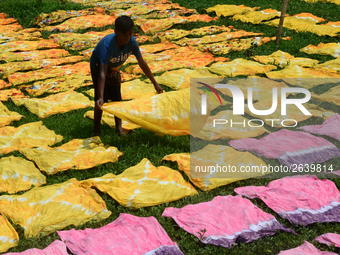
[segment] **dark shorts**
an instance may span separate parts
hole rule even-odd
[[[121,77],[120,72],[117,72],[117,73],[113,78],[106,76],[105,82],[104,95],[104,102],[108,102],[108,100],[115,102],[116,101],[120,101],[122,100],[121,93]],[[91,74],[94,86],[95,92],[95,100],[99,99],[98,98],[98,87],[99,71],[99,67],[97,68],[91,68]]]

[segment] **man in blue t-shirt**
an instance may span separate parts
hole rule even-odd
[[[102,111],[100,107],[109,100],[114,101],[121,101],[121,83],[120,68],[131,54],[135,55],[139,65],[147,77],[150,79],[158,93],[162,93],[163,91],[162,87],[156,82],[147,64],[143,59],[136,39],[132,35],[132,31],[134,24],[131,18],[127,16],[119,16],[115,22],[115,33],[108,35],[101,39],[95,48],[91,57],[90,68],[91,66],[91,74],[95,90],[94,130],[94,135],[100,135],[100,124],[102,116]],[[119,136],[123,135],[122,125],[122,121],[115,116],[116,131]]]

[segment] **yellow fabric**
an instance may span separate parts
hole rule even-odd
[[[326,3],[332,3],[340,5],[340,1],[338,0],[302,0],[309,3],[323,2]]]
[[[20,149],[19,152],[29,159],[35,162],[41,171],[43,171],[50,175],[61,171],[65,171],[69,169],[81,170],[91,168],[101,164],[118,161],[118,158],[123,154],[116,147],[104,146],[99,137],[92,137],[94,138],[80,139],[74,139],[67,143],[59,147],[49,148],[51,147],[46,146],[30,149]]]
[[[330,102],[335,104],[339,106],[340,106],[340,86],[337,86],[332,88],[326,92],[322,94],[317,95],[319,94],[310,93],[312,94],[312,98],[316,98],[315,99],[327,102]]]
[[[8,83],[7,83],[4,81],[0,79],[0,89],[1,89],[12,86],[12,84]]]
[[[91,74],[76,74],[66,75],[59,77],[36,82],[32,85],[21,85],[20,88],[25,90],[31,95],[35,97],[41,95],[45,93],[55,93],[78,89],[81,87],[93,85],[92,81]]]
[[[307,89],[329,82],[332,83],[337,82],[340,77],[340,74],[329,72],[325,70],[320,69],[306,68],[296,65],[289,65],[283,69],[279,71],[267,72],[266,75],[268,78],[275,79],[280,79],[289,84],[293,86],[301,86]],[[299,79],[303,77],[305,79]],[[314,79],[318,77],[319,79]],[[320,78],[325,78],[321,80]],[[338,79],[331,79],[336,78]]]
[[[340,22],[329,22],[325,24],[315,25],[310,28],[310,32],[315,33],[321,36],[331,36],[335,37],[339,36],[340,30]]]
[[[0,25],[6,25],[14,23],[18,23],[16,19],[12,18],[8,18],[4,19],[0,19]]]
[[[15,32],[23,29],[21,25],[19,24],[12,24],[8,25],[0,25],[0,33],[7,32]]]
[[[134,36],[138,44],[144,43],[147,42],[152,42],[153,44],[154,40],[153,37],[144,35],[140,35],[137,33],[138,34],[134,34]]]
[[[20,61],[24,61],[31,60],[36,59],[34,60],[40,59],[55,58],[66,57],[70,55],[71,54],[67,51],[63,49],[52,49],[48,50],[41,50],[26,52],[9,52],[2,54],[1,53],[0,60],[7,62]]]
[[[266,132],[270,132],[263,127],[249,127],[247,124],[249,120],[239,115],[233,115],[232,110],[223,110],[215,115],[208,118],[207,122],[197,137],[204,140],[213,141],[219,139],[231,139],[236,140],[246,138],[255,137],[261,135]],[[215,119],[227,120],[229,122],[226,124],[214,124]],[[246,123],[245,125],[241,124],[231,124],[231,120],[234,123]],[[256,122],[250,124],[254,126],[260,123]]]
[[[11,122],[16,120],[20,120],[23,116],[17,113],[18,112],[9,111],[7,107],[2,103],[0,101],[0,127],[2,127],[10,124]],[[0,93],[2,92],[1,90]]]
[[[238,14],[234,15],[232,19],[235,20],[239,20],[243,22],[257,24],[261,23],[261,22],[269,20],[281,16],[281,12],[278,11],[273,9],[265,9],[261,11],[250,11],[244,14]]]
[[[185,9],[185,7],[181,7],[178,3],[171,3],[167,4],[166,2],[165,4],[159,3],[155,3],[157,4],[153,4],[135,5],[127,9],[120,12],[116,12],[114,11],[111,15],[119,16],[123,15],[132,16],[138,16],[147,14],[154,11],[158,11],[176,9]]]
[[[168,134],[173,136],[190,135],[190,89],[183,89],[179,91],[168,92],[147,98],[141,98],[126,102],[112,103],[104,104],[102,107],[103,110],[120,118],[131,122],[160,135]]]
[[[135,209],[143,207],[151,206],[178,200],[187,196],[198,195],[198,192],[187,182],[183,178],[179,172],[164,166],[154,167],[148,159],[144,158],[140,163],[135,166],[129,168],[119,175],[115,175],[110,173],[100,177],[82,181],[82,185],[85,187],[95,187],[101,191],[107,193],[119,203],[127,207]]]
[[[286,67],[286,66],[291,64],[293,65],[297,65],[305,67],[310,67],[314,66],[320,62],[317,60],[306,58],[296,58],[288,53],[279,50],[267,56],[255,56],[250,58],[252,58],[256,61],[257,61],[263,64],[271,64],[280,66],[281,68]]]
[[[0,101],[7,101],[8,99],[17,98],[21,98],[28,97],[24,95],[20,90],[13,88],[14,89],[0,90]]]
[[[35,188],[21,195],[3,196],[0,197],[0,212],[17,224],[24,228],[24,233],[26,237],[37,237],[39,234],[46,235],[62,229],[70,225],[78,226],[92,220],[100,221],[109,217],[111,213],[107,208],[105,203],[95,190],[89,188],[85,188],[81,186],[80,182],[73,178],[66,182],[42,187]]]
[[[52,40],[44,39],[37,41],[25,41],[19,40],[21,41],[15,41],[4,43],[0,45],[0,54],[12,51],[12,52],[17,51],[29,51],[43,49],[53,49],[60,48],[59,44],[54,43]]]
[[[70,56],[70,57],[51,59],[42,59],[29,61],[17,62],[13,62],[2,64],[0,64],[0,73],[3,73],[3,77],[7,79],[8,75],[19,71],[26,71],[40,69],[49,66],[55,66],[63,64],[80,62],[80,61],[84,60],[84,56]]]
[[[338,58],[340,55],[340,43],[329,43],[323,44],[325,43],[320,43],[316,46],[313,45],[309,45],[301,49],[300,48],[300,52],[303,52],[307,54],[313,54],[330,55],[334,57],[334,58]]]
[[[198,12],[194,9],[182,9],[178,10],[164,10],[152,12],[148,14],[139,16],[132,16],[132,18],[139,19],[137,18],[148,19],[160,19],[172,17],[176,15],[181,15],[194,14],[198,14]]]
[[[0,215],[0,252],[5,252],[9,249],[18,245],[19,241],[19,237],[17,233],[13,227],[6,218],[2,215]]]
[[[234,77],[238,75],[242,75],[246,76],[250,75],[254,75],[268,72],[269,71],[277,69],[277,67],[272,65],[266,65],[260,64],[254,61],[251,61],[243,59],[236,59],[232,61],[224,63],[225,62],[218,62],[213,64],[209,67],[209,71],[225,76]]]
[[[47,145],[52,145],[62,140],[64,138],[60,135],[56,135],[54,131],[48,129],[42,124],[42,120],[38,122],[35,122],[22,125],[17,128],[12,126],[8,126],[0,128],[0,154],[6,154],[19,149],[37,147]]]
[[[315,68],[325,69],[327,72],[331,72],[338,73],[340,72],[340,57],[337,58],[333,60],[327,61],[321,64],[315,66]]]
[[[108,15],[85,15],[87,16],[83,16],[71,18],[59,25],[55,26],[47,26],[42,29],[46,31],[52,32],[53,30],[62,31],[69,30],[71,29],[75,31],[82,29],[93,28],[98,27],[102,27],[114,24],[116,17]]]
[[[48,96],[44,98],[33,98],[11,99],[17,105],[23,105],[27,108],[33,113],[37,115],[42,118],[43,118],[59,113],[63,113],[74,110],[79,109],[85,108],[91,105],[91,102],[88,97],[87,97],[81,93],[79,93],[72,91],[68,91]]]
[[[50,78],[57,77],[74,74],[83,75],[81,74],[86,75],[90,73],[90,66],[88,62],[79,62],[79,63],[67,65],[59,66],[49,66],[45,68],[39,70],[27,72],[20,72],[14,73],[8,76],[8,80],[14,85],[17,85],[34,81],[43,80]]]
[[[29,190],[33,184],[36,187],[40,186],[46,183],[46,177],[35,167],[34,163],[33,163],[20,157],[9,156],[11,157],[4,157],[0,159],[0,192],[7,192],[11,194],[21,191]]]
[[[248,152],[240,152],[228,146],[223,146],[210,144],[200,150],[192,153],[178,153],[165,156],[162,160],[178,161],[179,169],[186,174],[194,185],[204,191],[209,191],[220,186],[226,185],[241,180],[261,176],[264,174],[260,173],[252,172],[246,173],[232,173],[233,178],[226,178],[229,173],[213,173],[195,172],[195,170],[190,171],[190,158],[195,166],[215,166],[218,161],[220,166],[234,166],[239,170],[241,166],[251,166],[252,164],[256,166],[267,166],[265,162],[261,159]]]
[[[115,128],[116,127],[115,122],[114,115],[108,114],[107,112],[103,112],[101,122],[101,124],[106,124],[113,128]],[[124,120],[122,120],[122,127],[125,133],[127,133],[131,130],[133,130],[141,127],[139,126]],[[89,111],[84,114],[84,117],[87,117],[91,119],[94,119],[94,111]]]
[[[142,54],[149,53],[153,53],[157,52],[162,51],[173,49],[177,49],[180,47],[175,44],[168,42],[169,41],[164,41],[164,42],[156,44],[152,44],[144,45],[140,46],[140,50]]]
[[[247,13],[251,11],[254,11],[261,8],[259,7],[255,7],[253,8],[242,5],[237,5],[239,6],[233,5],[219,5],[219,4],[215,6],[207,9],[205,10],[208,12],[214,12],[215,10],[216,15],[220,17],[221,16],[227,17],[228,16],[233,16],[237,14],[243,14]]]
[[[0,32],[0,43],[3,43],[11,41],[22,40],[28,41],[31,40],[37,40],[42,39],[42,36],[38,28],[28,28],[16,32],[14,31]]]

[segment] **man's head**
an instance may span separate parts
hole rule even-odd
[[[117,36],[117,43],[121,45],[123,45],[125,44],[131,39],[132,35],[132,30],[134,26],[134,23],[132,19],[128,16],[123,15],[123,16],[118,17],[115,22],[115,33]]]

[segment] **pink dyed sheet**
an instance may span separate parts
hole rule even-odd
[[[59,231],[57,232],[61,239],[66,242],[66,245],[73,254],[80,255],[84,254],[89,255],[95,255],[99,254],[104,255],[114,254],[117,255],[138,255],[145,254],[160,255],[165,254],[184,255],[178,247],[176,243],[172,241],[163,228],[154,217],[139,217],[128,214],[122,213],[115,221],[97,229],[76,230],[72,229],[67,231]]]
[[[282,251],[277,255],[336,255],[336,253],[323,251],[318,250],[314,245],[306,241],[304,241],[304,242],[301,246],[288,250]]]
[[[234,190],[237,194],[245,196],[249,198],[260,198],[269,207],[282,217],[287,219],[293,224],[297,223],[305,226],[317,222],[340,222],[340,193],[335,184],[329,180],[321,180],[314,176],[303,175],[305,176],[291,176],[272,181],[266,186],[249,186],[237,188]]]
[[[162,216],[173,218],[180,227],[199,238],[204,244],[211,244],[224,247],[229,248],[236,242],[243,242],[247,243],[268,235],[273,235],[279,230],[295,233],[293,230],[280,224],[272,215],[264,212],[247,199],[237,196],[217,196],[212,201],[196,204],[190,204],[180,209],[171,207],[165,209]],[[206,232],[202,233],[205,228]]]
[[[320,135],[324,135],[340,140],[340,115],[336,112],[334,115],[329,118],[321,125],[311,125],[305,126],[298,128],[311,133]]]
[[[323,138],[314,136],[308,133],[300,131],[292,131],[284,129],[273,133],[272,133],[260,139],[250,138],[229,141],[229,145],[238,150],[243,151],[248,151],[256,154],[259,156],[278,159],[283,165],[291,166],[294,164],[304,164],[321,163],[340,155],[340,149],[330,142]]]
[[[333,243],[335,246],[340,248],[340,236],[339,234],[331,233],[327,233],[325,234],[324,234],[315,238],[313,241],[317,241],[317,242],[325,244],[329,246],[331,246]]]
[[[2,255],[68,255],[67,250],[65,243],[59,240],[56,240],[46,248],[42,250],[34,248],[32,249],[30,249],[20,253],[8,253]]]

